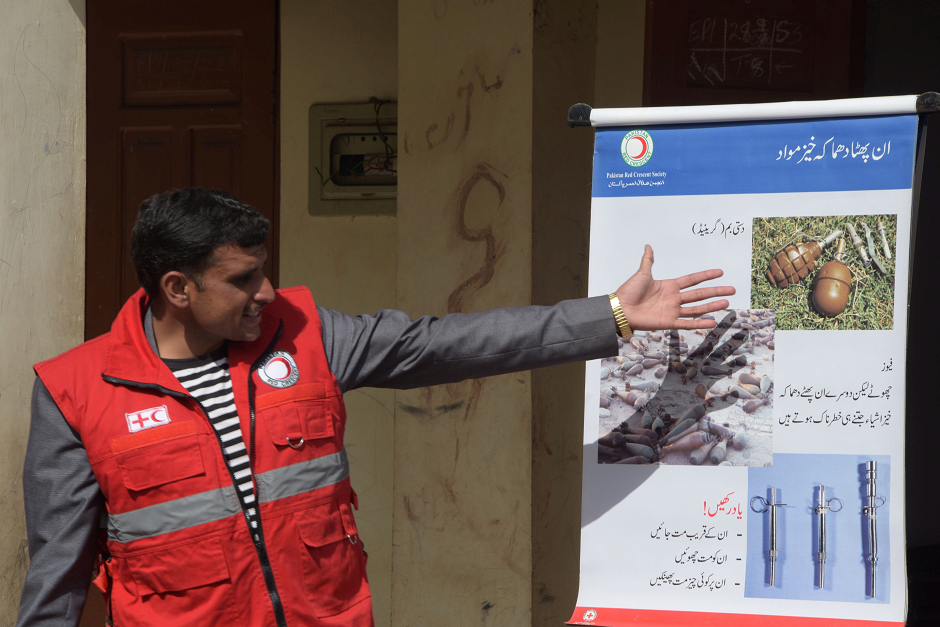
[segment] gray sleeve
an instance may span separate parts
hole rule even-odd
[[[403,389],[446,383],[613,355],[617,353],[616,326],[607,296],[565,301],[551,307],[536,306],[496,309],[479,313],[451,314],[441,318],[430,316],[412,319],[401,311],[383,310],[372,316],[353,316],[318,307],[323,329],[323,340],[329,366],[344,391],[360,387],[379,387]]]
[[[79,624],[91,580],[96,553],[97,537],[100,516],[103,509],[103,499],[84,448],[76,432],[67,422],[38,376],[33,387],[30,430],[23,476],[23,484],[30,564],[20,601],[17,627],[73,627]]]

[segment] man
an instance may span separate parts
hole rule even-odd
[[[316,306],[308,288],[274,290],[262,271],[268,223],[258,212],[221,192],[186,188],[154,196],[141,205],[132,237],[131,255],[142,290],[127,301],[108,333],[37,366],[24,484],[31,564],[20,603],[19,626],[77,625],[97,553],[101,555],[96,583],[104,591],[114,625],[365,626],[373,624],[364,557],[352,512],[355,505],[343,443],[345,416],[342,393],[365,385],[407,389],[615,354],[618,336],[635,329],[709,328],[714,320],[679,320],[726,308],[726,299],[696,306],[687,304],[734,293],[729,286],[680,291],[721,275],[716,269],[668,281],[652,280],[652,250],[647,246],[640,270],[611,296],[562,302],[554,307],[527,307],[413,320],[398,310],[353,317]]]

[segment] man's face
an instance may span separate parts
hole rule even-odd
[[[190,284],[188,288],[190,310],[194,321],[207,340],[252,341],[260,336],[261,309],[276,298],[273,287],[261,270],[267,256],[264,245],[253,248],[244,248],[234,245],[223,245],[216,249],[209,267],[198,276],[198,286]]]

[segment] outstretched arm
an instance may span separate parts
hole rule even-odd
[[[529,307],[497,309],[484,312],[451,314],[442,318],[427,316],[413,320],[401,311],[383,310],[372,316],[351,316],[319,307],[325,353],[331,369],[344,391],[360,387],[412,388],[608,356],[617,353],[616,326],[608,298],[603,296],[562,302],[552,307]],[[684,306],[697,301],[735,293],[732,287],[701,288],[684,292],[682,290],[722,275],[721,270],[710,270],[667,281],[652,280],[653,250],[647,246],[639,271],[617,290],[627,321],[637,330],[709,328],[715,326],[715,321],[679,319],[728,308],[728,301],[723,299],[697,306]]]
[[[724,273],[719,269],[711,269],[668,280],[654,280],[652,276],[654,257],[652,247],[646,244],[639,270],[617,289],[616,293],[628,322],[633,330],[687,329],[712,328],[717,324],[713,319],[697,320],[687,319],[727,308],[729,304],[726,298],[698,305],[691,304],[715,297],[733,295],[736,291],[731,285],[693,289],[688,289],[703,282],[721,277]]]

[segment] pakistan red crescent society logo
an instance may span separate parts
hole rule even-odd
[[[597,612],[593,609],[588,609],[583,615],[583,620],[587,621],[591,621],[595,620],[597,616]]]
[[[288,353],[284,351],[274,351],[260,367],[258,371],[259,376],[263,382],[271,386],[279,388],[285,388],[293,385],[299,380],[299,373],[297,365],[293,357]]]
[[[621,153],[624,160],[627,164],[633,167],[639,167],[645,164],[651,159],[653,152],[653,140],[649,133],[643,130],[630,130],[624,137],[621,144]]]

